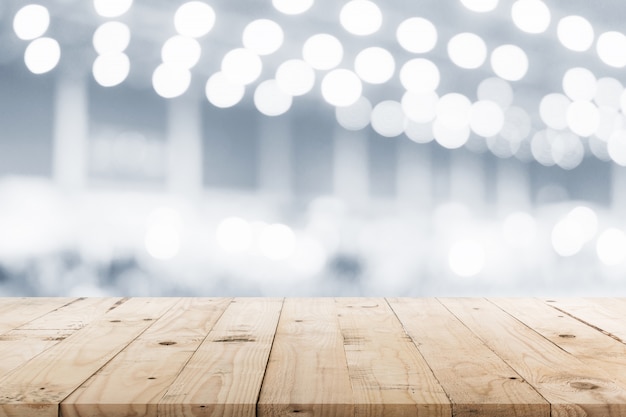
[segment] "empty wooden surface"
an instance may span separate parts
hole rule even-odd
[[[0,416],[120,417],[125,416],[321,416],[338,417],[553,416],[626,416],[626,299],[341,298],[0,298]]]

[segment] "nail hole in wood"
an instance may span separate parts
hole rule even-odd
[[[38,388],[41,390],[45,390],[45,387],[40,387],[42,388]]]
[[[176,344],[178,342],[170,341],[162,341],[164,342],[159,342],[160,346],[161,345],[167,346]]]
[[[111,323],[117,323],[121,322],[121,320],[110,320]]]
[[[577,336],[570,334],[559,334],[559,337],[564,338],[574,338]]]
[[[295,320],[295,322],[303,322],[303,320]]]
[[[154,319],[150,318],[145,318],[142,320],[147,321],[151,321]]]
[[[516,380],[519,378],[515,377],[509,377],[510,380]]]
[[[153,377],[148,377],[147,379],[151,380],[155,380],[157,378]]]

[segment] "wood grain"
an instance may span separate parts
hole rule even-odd
[[[589,365],[563,350],[486,299],[443,299],[442,303],[489,347],[512,367],[544,397],[551,403],[551,416],[626,416],[626,391],[612,380],[610,376],[600,370]]]
[[[454,416],[490,416],[497,417],[506,415],[519,416],[547,417],[551,414],[549,405],[522,377],[491,350],[446,309],[441,303],[434,299],[388,299],[391,306],[452,401]]]
[[[353,396],[340,328],[337,319],[337,312],[334,300],[329,298],[301,299],[291,298],[285,300],[257,407],[257,416],[264,417],[297,416],[302,417],[343,417],[354,416]]]
[[[550,305],[569,315],[576,318],[581,321],[617,338],[622,341],[626,341],[626,326],[624,326],[624,317],[626,317],[626,301],[622,299],[600,298],[569,298],[565,299],[559,298],[549,300]]]
[[[7,298],[0,298],[0,334],[7,332],[23,325],[51,311],[76,301],[76,299],[70,298]]]

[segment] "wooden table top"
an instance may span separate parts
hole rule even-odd
[[[499,416],[626,416],[626,299],[337,298],[0,298],[0,416],[277,416]]]

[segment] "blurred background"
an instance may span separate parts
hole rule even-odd
[[[348,0],[92,0],[3,0],[0,4],[0,296],[72,296],[259,295],[263,296],[603,295],[626,294],[626,92],[626,36],[622,31],[626,4],[620,1],[550,0]]]

